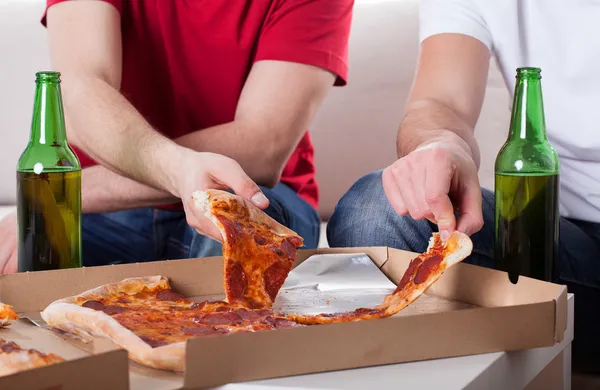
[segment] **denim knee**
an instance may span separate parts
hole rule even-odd
[[[432,230],[427,221],[416,221],[409,216],[403,217],[397,215],[391,206],[384,192],[382,182],[382,171],[376,171],[361,177],[340,200],[327,226],[327,232],[328,242],[331,247],[384,246],[407,250],[422,251],[426,249]]]

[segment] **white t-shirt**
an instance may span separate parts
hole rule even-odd
[[[421,0],[420,19],[420,41],[430,36],[442,33],[460,33],[474,37],[486,45],[496,57],[506,83],[512,94],[515,82],[516,68],[525,66],[538,67],[542,70],[542,88],[548,137],[560,157],[561,171],[560,201],[561,215],[587,221],[600,222],[600,0]]]

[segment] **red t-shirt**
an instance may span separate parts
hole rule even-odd
[[[123,55],[121,92],[136,108],[152,126],[169,138],[174,138],[196,131],[232,121],[243,86],[253,63],[262,60],[279,60],[303,63],[324,68],[337,75],[336,85],[345,85],[347,76],[348,37],[351,23],[353,0],[102,0],[115,6],[121,15]],[[318,201],[318,187],[315,179],[314,150],[308,131],[285,166],[281,179],[316,209]],[[94,161],[80,151],[76,150],[83,167],[94,165]],[[55,4],[66,0],[47,0],[47,8]]]

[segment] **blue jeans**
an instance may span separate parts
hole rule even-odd
[[[82,220],[82,254],[84,266],[89,266],[154,261],[159,260],[204,257],[221,255],[221,243],[198,233],[186,223],[185,212],[153,208],[141,208],[131,210],[94,214],[84,214]],[[315,209],[301,198],[290,188],[281,182],[273,188],[260,187],[271,203],[265,212],[280,223],[290,228],[304,238],[305,248],[316,248],[319,240],[320,226],[320,219]]]
[[[579,371],[600,372],[600,224],[564,218],[560,219],[560,233],[559,254],[556,266],[558,271],[556,283],[566,285],[569,292],[575,294],[575,317],[573,351],[573,369]],[[417,221],[408,216],[401,217],[396,214],[386,198],[382,184],[381,171],[377,171],[363,177],[355,183],[339,202],[328,224],[327,236],[331,247],[387,246],[417,252],[425,252],[430,237],[436,226],[427,220]],[[483,228],[472,236],[473,252],[464,262],[491,268],[496,267],[493,260],[494,244],[494,193],[482,188],[483,200],[482,204],[484,223]]]

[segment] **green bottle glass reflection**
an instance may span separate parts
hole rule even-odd
[[[547,139],[541,85],[541,72],[539,68],[518,68],[517,72],[509,136],[498,155],[495,164],[495,259],[497,268],[507,272],[511,282],[516,284],[520,275],[546,281],[554,281],[554,268],[558,252],[559,217],[558,200],[559,174],[559,158]]]
[[[17,169],[18,264],[18,271],[35,271],[81,267],[81,169],[79,161],[67,142],[64,116],[60,85],[60,72],[37,72],[36,77],[36,86],[32,124],[29,142],[18,162]]]

